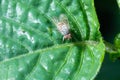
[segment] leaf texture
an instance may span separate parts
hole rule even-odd
[[[0,80],[92,80],[95,76],[99,70],[103,59],[104,57],[104,45],[101,39],[101,35],[99,31],[99,25],[95,11],[94,6],[93,0],[0,0],[0,55]],[[62,14],[63,14],[67,16],[70,26],[70,31],[72,36],[72,40],[66,40],[64,41],[62,40],[63,36],[57,29],[55,25],[52,20],[54,18],[58,18]]]
[[[0,79],[2,80],[6,80],[8,79],[13,80],[11,79],[18,80],[86,80],[93,79],[95,76],[100,66],[104,56],[104,52],[103,49],[104,45],[101,43],[90,41],[86,42],[83,42],[71,44],[59,45],[44,49],[35,51],[35,52],[16,57],[6,61],[0,63]]]

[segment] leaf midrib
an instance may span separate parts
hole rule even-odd
[[[82,45],[80,46],[86,45],[94,45],[99,43],[97,41],[93,41],[89,40],[91,41],[84,41],[73,43],[67,43],[59,45],[55,45],[51,47],[48,47],[43,49],[39,49],[35,51],[30,52],[19,56],[17,56],[13,58],[11,58],[7,60],[0,62],[0,64],[4,63],[5,62],[10,61],[21,58],[21,57],[30,56],[28,55],[38,54],[48,51],[53,50],[59,48],[68,47]],[[94,43],[95,44],[93,44],[93,43]]]

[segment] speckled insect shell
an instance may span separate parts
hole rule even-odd
[[[63,36],[63,40],[66,39],[70,39],[71,37],[70,31],[69,30],[70,28],[67,17],[63,14],[61,14],[58,20],[56,19],[53,20],[55,24],[57,27],[57,28],[59,31],[64,37]]]

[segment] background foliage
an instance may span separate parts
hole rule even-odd
[[[118,7],[117,1],[120,1],[118,0],[95,0],[95,4],[97,13],[99,19],[100,25],[100,29],[105,40],[111,42],[112,44],[114,43],[114,39],[117,34],[120,33],[120,7]],[[119,80],[120,78],[120,61],[118,58],[116,61],[112,61],[110,58],[109,54],[108,53],[105,55],[105,59],[102,66],[100,71],[96,79],[97,80]]]

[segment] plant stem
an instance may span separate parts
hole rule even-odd
[[[106,52],[112,54],[118,54],[118,51],[114,44],[112,44],[104,40],[104,43],[106,48]]]

